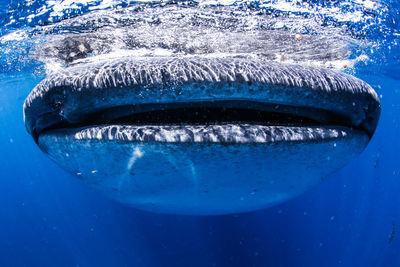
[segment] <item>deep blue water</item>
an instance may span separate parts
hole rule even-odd
[[[359,71],[358,77],[371,84],[381,96],[382,113],[378,128],[373,139],[361,156],[317,186],[298,197],[280,205],[260,211],[235,215],[200,217],[155,214],[136,210],[122,205],[106,198],[83,185],[59,167],[41,152],[25,130],[22,115],[22,104],[28,93],[44,77],[27,70],[0,73],[0,178],[0,266],[400,266],[400,166],[399,161],[400,141],[400,89],[399,74],[395,72],[400,54],[390,51],[384,66],[372,66],[367,70]],[[396,229],[394,238],[389,244],[394,222]]]

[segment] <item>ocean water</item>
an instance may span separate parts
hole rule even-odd
[[[34,86],[48,74],[66,66],[58,58],[41,47],[53,47],[64,34],[90,33],[96,25],[84,25],[77,19],[103,12],[107,13],[128,8],[138,4],[133,2],[93,1],[15,1],[1,4],[0,71],[0,163],[0,266],[400,266],[400,165],[399,161],[400,111],[400,50],[397,45],[400,35],[399,18],[400,6],[395,1],[343,1],[327,2],[307,1],[292,3],[284,1],[230,2],[200,2],[217,9],[221,5],[236,8],[241,6],[273,14],[294,32],[317,34],[330,37],[329,47],[338,47],[338,57],[327,61],[331,63],[328,67],[352,74],[370,84],[377,92],[380,98],[382,109],[379,125],[369,145],[360,156],[316,186],[294,199],[270,208],[253,212],[219,216],[194,216],[166,215],[141,211],[122,205],[83,185],[49,159],[37,146],[25,129],[22,110],[23,102]],[[122,46],[112,50],[100,43],[92,58],[117,54],[131,48]],[[304,54],[292,59],[299,64],[323,64],[318,59],[322,52],[308,62],[303,62]],[[342,42],[351,43],[351,52],[343,59]],[[299,21],[306,24],[291,23],[287,19],[290,15],[302,17]],[[110,36],[105,25],[99,34]],[[71,18],[79,21],[70,24]]]

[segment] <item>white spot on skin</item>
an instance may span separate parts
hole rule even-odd
[[[135,162],[136,162],[136,160],[142,157],[143,157],[144,154],[139,147],[136,147],[133,152],[132,155],[132,156],[129,161],[127,167],[128,170],[130,170]]]
[[[78,48],[80,52],[84,52],[86,50],[84,45],[82,44],[81,43],[78,47]]]

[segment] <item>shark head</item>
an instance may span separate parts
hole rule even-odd
[[[226,53],[210,56],[210,53],[174,53],[159,55],[128,55],[124,57],[102,59],[77,63],[49,75],[32,90],[24,104],[24,116],[26,128],[41,149],[57,163],[81,180],[116,200],[137,208],[158,212],[209,215],[249,211],[274,205],[294,197],[315,184],[359,155],[372,137],[379,119],[380,105],[375,91],[366,83],[348,74],[324,68],[274,62],[267,57],[245,57]],[[87,38],[82,41],[68,41],[68,45],[81,53],[69,53],[68,61],[74,61],[73,56],[85,57],[84,49],[94,49]],[[245,41],[249,33],[245,31],[237,31]],[[280,34],[276,42],[286,43]],[[195,28],[192,24],[191,35],[196,35]]]

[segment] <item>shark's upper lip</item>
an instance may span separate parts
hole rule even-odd
[[[324,69],[318,69],[294,65],[279,64],[261,60],[233,58],[212,58],[196,57],[174,58],[128,58],[71,67],[48,77],[35,87],[24,103],[25,124],[29,133],[36,139],[44,130],[60,125],[64,127],[105,124],[133,114],[153,111],[168,110],[172,107],[186,109],[201,106],[226,109],[223,105],[228,103],[228,108],[238,109],[243,107],[255,111],[273,112],[279,114],[294,115],[325,125],[334,125],[360,129],[372,136],[378,121],[380,110],[379,100],[373,89],[366,83],[349,75]]]

